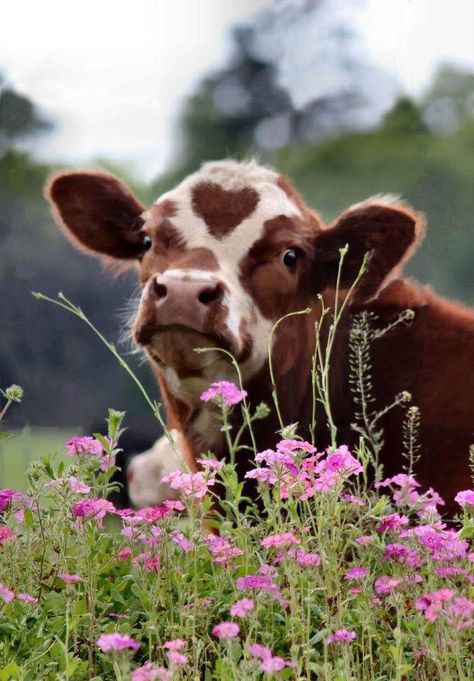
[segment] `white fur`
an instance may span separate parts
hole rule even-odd
[[[134,457],[128,466],[128,492],[134,507],[140,507],[160,505],[165,499],[176,499],[180,495],[166,483],[161,483],[161,478],[173,471],[182,469],[182,464],[166,436],[163,436],[154,444],[152,448]],[[181,436],[178,431],[172,429],[171,434],[179,450]]]

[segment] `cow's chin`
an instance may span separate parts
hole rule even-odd
[[[185,327],[172,327],[159,329],[149,340],[145,347],[152,360],[156,363],[158,367],[163,369],[168,367],[173,369],[179,377],[197,376],[206,372],[207,369],[217,362],[221,362],[226,359],[226,354],[215,349],[217,348],[226,350],[234,354],[233,343],[217,335],[207,335]],[[196,352],[196,349],[214,348],[210,350]]]

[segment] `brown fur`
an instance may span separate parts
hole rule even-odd
[[[194,185],[192,192],[192,204],[194,212],[205,221],[211,234],[217,238],[222,238],[253,213],[259,201],[259,194],[250,187],[245,187],[239,190],[232,191],[226,190],[217,184],[205,182]]]

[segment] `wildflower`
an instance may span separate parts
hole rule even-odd
[[[356,506],[362,507],[366,505],[366,502],[362,499],[358,497],[348,493],[344,493],[346,494],[341,495],[341,501],[347,502],[352,504]]]
[[[357,638],[357,635],[355,631],[342,628],[331,635],[325,640],[326,644],[336,643],[349,642]]]
[[[212,631],[213,635],[221,639],[228,639],[235,638],[240,633],[240,628],[238,624],[231,622],[224,622],[226,621],[220,623],[213,627]]]
[[[374,589],[376,593],[380,595],[389,593],[398,586],[401,582],[401,580],[396,578],[392,578],[388,576],[384,575],[375,580]]]
[[[425,594],[415,601],[415,605],[416,609],[422,611],[426,619],[430,622],[435,622],[444,602],[449,601],[453,598],[454,592],[450,589],[443,588],[436,591]]]
[[[382,560],[391,560],[410,567],[420,567],[424,562],[415,550],[409,548],[403,544],[395,543],[386,544],[385,553]]]
[[[12,489],[5,488],[0,490],[0,513],[4,511],[9,505],[13,500],[21,495],[20,493]]]
[[[170,663],[175,665],[177,666],[184,665],[188,663],[188,658],[183,654],[177,651],[171,651],[167,652],[167,656]]]
[[[344,580],[350,581],[364,578],[367,576],[368,572],[366,568],[362,566],[355,566],[348,570],[345,575]]]
[[[316,453],[316,448],[310,443],[305,441],[295,440],[290,440],[286,439],[281,441],[277,444],[277,450],[286,454],[291,455],[296,451],[301,451],[307,453]]]
[[[356,542],[360,545],[365,546],[371,543],[374,539],[375,538],[371,535],[360,535],[360,536],[356,538]]]
[[[281,671],[286,665],[285,660],[278,656],[271,656],[266,658],[262,661],[260,666],[260,670],[265,672],[270,673]]]
[[[125,547],[117,554],[116,555],[116,559],[121,560],[126,560],[131,557],[132,553],[132,549],[129,547]]]
[[[412,529],[410,534],[414,534],[423,546],[428,549],[430,557],[436,561],[450,561],[465,557],[469,546],[467,541],[459,539],[454,529],[446,530],[442,525],[435,527],[428,525],[422,525]]]
[[[230,612],[233,617],[239,617],[243,618],[253,609],[255,604],[253,600],[248,598],[244,598],[235,602],[230,608]]]
[[[222,461],[219,461],[215,459],[197,459],[197,463],[201,464],[205,469],[211,469],[216,471],[220,470],[223,466],[224,465]]]
[[[265,591],[269,593],[282,607],[287,607],[287,605],[283,599],[278,585],[267,575],[249,575],[245,577],[241,577],[236,580],[236,586],[237,590],[242,591],[248,590]]]
[[[10,539],[14,536],[14,534],[10,528],[5,525],[0,525],[0,546]]]
[[[114,633],[102,634],[97,641],[97,646],[104,652],[111,652],[128,649],[137,650],[140,646],[140,644],[128,635],[124,635],[117,632]]]
[[[100,470],[104,472],[107,472],[111,467],[115,466],[116,461],[115,456],[111,455],[106,455],[101,457]]]
[[[380,526],[376,529],[380,532],[383,532],[387,530],[391,530],[395,532],[399,531],[402,527],[408,524],[409,520],[407,516],[398,514],[397,512],[392,514],[382,515],[380,518]]]
[[[183,648],[185,644],[185,640],[177,638],[179,639],[176,639],[170,640],[164,643],[163,647],[167,649],[168,650],[179,650]]]
[[[363,468],[359,461],[350,453],[346,445],[341,445],[336,451],[328,455],[326,459],[321,462],[322,469],[328,471],[340,472],[347,476],[349,475],[363,473]]]
[[[194,548],[194,543],[190,540],[185,537],[182,533],[178,532],[173,532],[171,536],[172,541],[180,548],[186,553],[190,551]]]
[[[215,484],[215,479],[212,477],[206,479],[202,472],[192,473],[185,473],[182,471],[175,471],[161,478],[161,482],[169,483],[172,489],[180,490],[187,496],[199,499],[204,497],[208,490],[208,486],[211,486]]]
[[[102,445],[96,438],[88,436],[75,436],[68,440],[65,444],[68,456],[73,456],[81,454],[89,454],[95,456],[101,455],[103,451]]]
[[[474,624],[473,614],[474,616],[474,601],[462,596],[459,596],[454,599],[453,603],[449,605],[446,613],[448,621],[451,625],[454,625],[457,631],[472,627]]]
[[[15,595],[14,592],[6,587],[0,582],[0,597],[3,601],[8,602],[12,601]]]
[[[229,565],[233,559],[239,556],[244,552],[241,549],[232,547],[225,536],[219,536],[208,534],[203,539],[207,546],[212,556],[213,562],[219,565]]]
[[[285,533],[269,535],[263,539],[260,543],[262,547],[267,548],[274,547],[278,547],[283,545],[294,544],[299,544],[300,540],[291,533],[286,531]]]
[[[91,488],[87,485],[74,476],[70,476],[68,479],[69,484],[73,493],[81,494],[85,494],[89,493]]]
[[[183,511],[185,510],[185,506],[180,501],[166,500],[163,502],[163,506],[170,511]]]
[[[143,666],[136,669],[131,675],[131,681],[171,681],[171,676],[169,671],[162,667],[158,667],[154,666],[151,662],[147,662]]]
[[[39,603],[38,602],[38,598],[24,592],[19,592],[21,593],[17,593],[17,599],[26,603],[33,604]]]
[[[463,508],[468,507],[474,507],[474,490],[465,490],[457,493],[455,497],[455,501]]]
[[[139,554],[135,559],[134,564],[139,565],[148,573],[157,573],[159,569],[160,565],[160,559],[158,556],[154,556],[151,552],[146,551]]]
[[[252,479],[256,479],[258,482],[273,485],[277,482],[277,477],[275,473],[272,469],[264,467],[260,467],[254,469],[250,471],[245,474],[245,478]]]
[[[230,407],[239,403],[247,396],[247,392],[239,390],[234,383],[227,381],[219,381],[211,384],[209,388],[201,394],[200,399],[205,402],[214,401],[219,403],[220,402],[226,407]]]
[[[287,555],[296,559],[296,562],[302,567],[306,568],[319,566],[321,562],[320,556],[315,552],[312,553],[300,548],[301,549],[290,549]]]
[[[255,643],[249,645],[247,649],[252,658],[263,660],[267,658],[272,657],[272,653],[270,649],[262,644]]]
[[[74,584],[80,581],[80,576],[76,574],[71,574],[63,572],[59,576],[61,580],[70,585]]]

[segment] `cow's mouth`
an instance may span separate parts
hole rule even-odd
[[[180,374],[199,374],[207,367],[219,360],[229,359],[227,354],[219,350],[224,350],[230,353],[238,359],[239,354],[235,346],[233,339],[224,334],[216,333],[203,333],[182,325],[177,324],[168,326],[156,326],[152,328],[140,328],[135,330],[135,340],[144,347],[154,362],[161,367],[170,367],[174,369]]]

